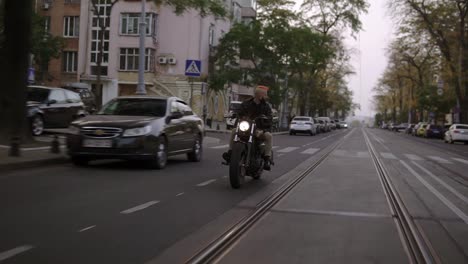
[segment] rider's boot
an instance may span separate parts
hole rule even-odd
[[[226,162],[228,165],[230,162],[232,151],[233,150],[228,150],[228,151],[223,153],[222,156],[222,157]]]
[[[271,170],[271,160],[270,156],[265,156],[264,159],[264,170],[269,171]]]

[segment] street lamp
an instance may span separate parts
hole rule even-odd
[[[139,54],[139,61],[138,80],[138,84],[136,94],[139,95],[146,95],[145,78],[144,74],[145,72],[145,59],[146,59],[145,55],[146,55],[145,49],[146,27],[146,9],[145,4],[146,0],[141,0],[141,11],[139,27],[140,31]]]

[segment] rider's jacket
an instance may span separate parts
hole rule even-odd
[[[239,112],[239,116],[242,117],[246,117],[252,120],[262,115],[264,115],[268,118],[268,122],[260,122],[258,125],[259,128],[267,131],[271,129],[272,122],[272,111],[270,106],[265,100],[261,100],[259,104],[255,103],[254,98],[242,102],[244,103],[241,104],[241,108]]]

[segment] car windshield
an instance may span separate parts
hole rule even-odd
[[[117,99],[110,102],[106,105],[103,108],[98,114],[101,115],[109,115],[132,116],[148,116],[163,117],[166,113],[166,109],[167,101],[162,99],[147,99],[132,98],[128,99]]]
[[[47,100],[49,94],[49,90],[48,89],[38,88],[28,88],[27,97],[27,101],[43,102]]]
[[[294,118],[293,121],[310,121],[310,119],[308,118]]]

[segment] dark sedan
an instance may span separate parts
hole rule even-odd
[[[70,134],[67,138],[68,150],[74,164],[79,165],[86,165],[90,160],[103,159],[144,160],[153,168],[161,169],[166,166],[168,156],[186,154],[190,161],[197,162],[201,160],[202,156],[203,122],[190,108],[185,102],[178,98],[172,97],[168,98],[160,97],[140,97],[134,96],[117,98],[107,103],[97,115],[91,115],[72,123],[70,127]]]
[[[428,138],[436,138],[443,139],[444,135],[444,130],[442,126],[436,125],[427,125],[426,129],[425,134],[424,136]]]
[[[32,134],[35,136],[41,135],[45,128],[67,128],[71,122],[77,118],[85,116],[86,112],[80,97],[77,93],[60,88],[56,88],[39,86],[29,86],[27,92],[27,112]]]

